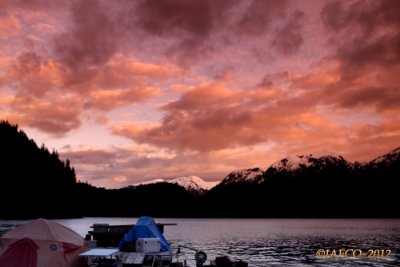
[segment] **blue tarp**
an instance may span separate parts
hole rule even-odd
[[[125,243],[132,242],[136,242],[137,239],[142,238],[160,238],[160,246],[162,252],[170,250],[170,246],[163,235],[158,228],[153,218],[151,217],[142,216],[138,220],[136,224],[124,237],[119,244],[119,248],[121,249]]]

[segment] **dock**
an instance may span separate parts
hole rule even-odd
[[[110,225],[106,223],[97,223],[89,227],[94,230],[90,230],[86,236],[85,240],[96,240],[96,247],[118,247],[120,241],[124,238],[125,234],[129,232],[130,229],[135,226],[134,224],[124,225]],[[164,233],[165,226],[176,226],[176,223],[156,223],[157,226],[161,233]]]

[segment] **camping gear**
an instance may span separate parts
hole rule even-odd
[[[120,243],[119,246],[120,249],[124,247],[128,243],[135,242],[135,246],[138,239],[151,238],[158,238],[160,243],[160,249],[159,251],[163,252],[170,251],[170,246],[161,232],[157,226],[153,218],[152,217],[142,216],[138,220],[135,226],[131,228],[131,229],[124,237]]]
[[[51,220],[41,219],[37,219],[21,225],[17,228],[5,233],[0,239],[0,267],[76,267],[85,266],[84,260],[77,255],[87,250],[84,239],[79,234],[68,228]]]

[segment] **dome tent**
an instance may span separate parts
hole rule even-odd
[[[162,252],[170,251],[170,246],[165,238],[158,228],[157,225],[152,217],[143,216],[138,219],[137,223],[130,230],[124,237],[119,244],[119,249],[123,248],[125,244],[131,242],[135,241],[140,238],[160,238],[160,248]]]
[[[57,267],[75,267],[84,266],[84,260],[77,255],[87,250],[84,239],[79,234],[64,226],[53,221],[42,219],[37,219],[21,225],[17,228],[6,233],[0,239],[0,267],[46,267],[50,266]]]

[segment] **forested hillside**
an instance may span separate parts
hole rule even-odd
[[[57,218],[91,216],[135,217],[145,215],[156,217],[332,217],[352,217],[377,218],[400,217],[398,206],[398,192],[400,184],[400,147],[367,163],[362,164],[348,162],[342,156],[322,155],[304,155],[282,159],[264,170],[256,168],[232,172],[223,179],[220,184],[203,194],[196,194],[175,183],[154,183],[117,189],[100,188],[77,181],[74,169],[68,159],[61,161],[56,151],[50,152],[44,145],[40,147],[16,126],[3,121],[0,125],[0,155],[1,209],[0,218],[16,219],[44,217],[49,218]]]

